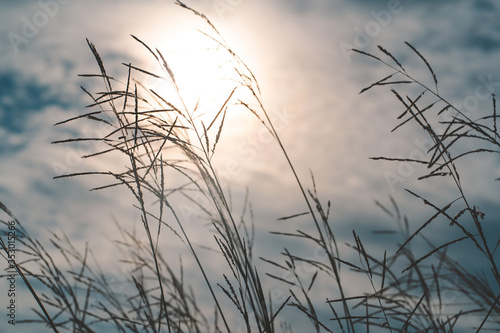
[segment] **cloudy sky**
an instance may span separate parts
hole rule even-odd
[[[318,193],[323,202],[332,201],[332,221],[340,238],[351,237],[353,228],[368,239],[372,230],[387,229],[395,224],[375,205],[374,199],[389,205],[389,196],[393,196],[411,221],[414,230],[434,212],[403,190],[409,188],[443,205],[460,196],[450,179],[416,181],[426,170],[402,164],[369,160],[374,156],[409,157],[421,151],[427,137],[413,123],[391,134],[402,108],[387,86],[359,95],[361,89],[392,73],[377,62],[349,51],[352,47],[381,55],[376,46],[381,45],[399,59],[405,68],[425,84],[434,85],[427,67],[404,42],[410,42],[426,57],[438,77],[440,94],[460,109],[470,111],[474,119],[492,110],[491,94],[500,89],[500,36],[499,5],[492,1],[433,1],[257,0],[185,0],[188,4],[210,17],[228,43],[252,69],[260,84],[264,103],[273,116],[285,147],[305,186],[311,188],[310,170],[314,174]],[[95,44],[111,76],[124,77],[126,69],[121,63],[131,63],[155,69],[149,53],[132,38],[131,33],[164,52],[174,71],[189,85],[202,62],[187,51],[200,49],[204,41],[195,30],[203,25],[200,19],[169,1],[42,1],[2,2],[0,13],[0,201],[12,210],[33,235],[47,240],[49,231],[63,231],[80,246],[88,242],[104,263],[113,263],[114,254],[107,240],[116,234],[115,219],[130,229],[139,222],[139,213],[133,208],[131,194],[116,190],[89,192],[92,187],[106,184],[107,179],[91,178],[52,179],[58,174],[92,170],[121,170],[124,160],[116,157],[82,160],[80,156],[97,151],[95,146],[52,145],[52,141],[93,133],[90,125],[52,126],[58,122],[83,113],[90,100],[80,87],[96,92],[103,88],[97,80],[80,78],[77,74],[98,72],[98,68],[85,39]],[[230,114],[214,162],[223,173],[233,161],[241,167],[231,174],[229,186],[236,209],[240,209],[247,187],[254,211],[257,234],[257,256],[274,251],[277,259],[283,244],[267,235],[268,231],[308,228],[306,219],[284,225],[277,222],[278,218],[306,210],[298,187],[277,144],[266,139],[259,124],[250,114]],[[458,163],[467,197],[486,212],[485,226],[496,242],[494,223],[499,213],[495,199],[500,193],[496,182],[499,159],[493,155],[478,155]],[[204,236],[192,228],[192,238],[201,242]],[[446,232],[447,223],[434,229],[436,235]],[[243,153],[236,148],[246,145],[252,152]],[[196,94],[186,88],[191,104]],[[375,249],[384,246],[369,238]]]

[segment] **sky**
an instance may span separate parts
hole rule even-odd
[[[374,239],[372,230],[394,228],[394,222],[374,203],[375,199],[390,207],[390,197],[394,197],[409,219],[414,230],[435,212],[403,189],[408,188],[442,206],[459,196],[450,179],[417,181],[426,170],[401,163],[369,160],[375,156],[410,158],[420,153],[428,141],[418,127],[411,124],[391,134],[402,108],[386,86],[359,94],[361,89],[391,73],[375,60],[350,52],[351,47],[381,56],[377,44],[389,50],[408,70],[430,87],[434,84],[426,66],[404,42],[410,42],[430,63],[439,81],[439,92],[451,103],[477,117],[492,111],[491,94],[500,90],[500,36],[499,5],[493,1],[438,1],[252,0],[186,0],[186,4],[209,16],[228,43],[249,66],[259,81],[264,103],[274,119],[282,141],[306,188],[312,188],[311,171],[322,202],[332,202],[332,222],[340,240],[351,242],[353,228],[382,254],[387,241]],[[193,75],[204,66],[211,66],[210,58],[199,60],[185,51],[205,42],[196,30],[204,22],[171,1],[115,1],[38,0],[0,3],[0,201],[10,208],[28,230],[42,241],[48,241],[51,232],[65,232],[81,249],[88,242],[105,267],[116,269],[116,251],[108,243],[117,234],[114,218],[127,228],[138,228],[139,216],[130,194],[116,189],[90,192],[90,188],[106,184],[107,179],[85,178],[52,179],[59,174],[92,170],[118,170],[123,167],[123,157],[115,156],[83,160],[80,156],[97,151],[94,145],[55,145],[51,142],[94,132],[92,125],[53,126],[58,122],[83,113],[91,102],[80,86],[94,92],[102,90],[101,82],[77,76],[84,73],[95,73],[98,69],[85,38],[96,46],[110,74],[122,79],[126,73],[123,62],[155,68],[151,55],[129,35],[135,35],[148,44],[163,50],[179,80],[192,89]],[[257,119],[240,111],[230,114],[213,162],[223,174],[228,174],[231,196],[236,211],[241,210],[247,188],[252,203],[257,237],[256,256],[269,253],[277,259],[283,246],[301,246],[273,238],[268,232],[310,228],[304,218],[284,224],[277,219],[307,210],[298,187],[278,145],[268,139]],[[499,230],[495,223],[499,212],[495,199],[500,193],[497,181],[499,158],[490,154],[466,158],[458,163],[463,186],[471,202],[486,211],[485,226],[494,243]],[[450,236],[448,224],[435,225],[430,237],[438,241]],[[479,270],[483,264],[458,248],[454,253]],[[206,238],[197,226],[190,225],[193,240],[202,244]],[[22,315],[29,312],[30,301],[18,300]],[[169,250],[182,253],[182,245],[167,241]],[[230,170],[235,162],[240,167],[236,173]],[[0,331],[7,329],[2,317]],[[236,147],[247,147],[246,153]]]

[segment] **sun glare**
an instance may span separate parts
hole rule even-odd
[[[241,136],[251,129],[253,123],[246,120],[254,118],[240,101],[250,105],[254,102],[252,92],[244,86],[255,83],[249,78],[253,77],[235,55],[221,44],[225,43],[216,32],[204,25],[198,30],[189,25],[184,28],[182,23],[175,26],[174,31],[169,31],[165,34],[158,34],[147,43],[155,53],[157,48],[168,65],[167,71],[160,56],[158,60],[146,53],[146,62],[143,68],[153,73],[160,75],[160,79],[148,75],[144,75],[143,87],[152,91],[184,113],[178,118],[178,125],[184,126],[186,139],[201,146],[206,146],[208,141],[212,149],[221,136],[222,128],[225,138],[235,135]],[[171,123],[178,113],[166,112],[161,116]],[[156,107],[165,108],[164,103],[158,100]],[[201,136],[203,142],[198,142]]]
[[[197,30],[190,29],[168,39],[158,48],[164,56],[174,76],[183,105],[187,111],[192,112],[195,117],[209,113],[213,110],[221,107],[234,88],[239,85],[237,80],[241,81],[234,67],[235,63],[230,54],[214,40]],[[171,82],[164,81],[159,88],[167,89],[172,92]]]

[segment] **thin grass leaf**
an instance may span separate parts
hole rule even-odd
[[[87,43],[97,62],[101,72],[101,75],[108,90],[109,91],[113,91],[112,86],[110,81],[110,77],[107,74],[102,60],[94,44],[93,44],[87,39],[86,38]]]
[[[438,83],[437,78],[432,68],[428,62],[418,50],[409,43],[408,42],[404,42],[424,61],[424,62],[428,68],[433,77],[435,85],[436,90],[436,94],[439,95],[438,87]]]
[[[308,212],[301,212],[303,213],[299,213],[288,216],[283,217],[276,219],[279,221],[281,221],[294,218],[297,217],[307,215],[310,213]]]
[[[403,270],[402,273],[403,273],[415,267],[421,262],[437,252],[438,252],[443,249],[449,247],[449,245],[451,245],[459,242],[469,238],[469,236],[463,236],[463,237],[453,240],[433,249],[433,250],[428,253],[412,263],[412,264]]]
[[[440,215],[445,213],[452,205],[454,203],[460,199],[459,197],[451,202],[441,209],[437,209],[439,210],[430,218],[425,222],[400,246],[396,252],[396,254],[400,252],[407,244],[425,228],[435,219]],[[422,198],[424,202],[428,202],[428,201]],[[408,190],[406,190],[412,194],[414,193]]]
[[[493,110],[494,128],[495,137],[495,141],[497,141],[499,134],[497,128],[497,120],[496,107],[496,103],[495,94],[492,94]]]
[[[138,42],[144,46],[155,58],[157,60],[159,60],[157,56],[152,50],[150,47],[137,37],[131,34],[131,38],[132,37]]]
[[[394,216],[392,212],[391,212],[383,205],[377,200],[374,201],[377,206],[389,216],[393,218],[394,218]],[[381,158],[369,158],[372,159],[383,159]]]
[[[491,314],[498,302],[499,302],[500,298],[500,293],[496,298],[485,317],[476,331],[476,333],[479,333],[482,328],[486,322],[488,318]]]
[[[393,77],[396,73],[393,73],[386,77],[385,77],[378,81],[374,83],[369,86],[362,89],[359,93],[360,94],[370,89],[375,86],[379,85],[389,79]]]
[[[400,67],[403,72],[406,72],[402,65],[399,62],[393,55],[381,46],[379,45],[377,45],[380,51],[381,51],[388,56]]]
[[[224,123],[224,121],[226,116],[227,106],[224,110],[223,116],[216,136],[215,142],[212,148],[212,155],[213,153],[214,155],[216,146],[219,141],[222,130]]]
[[[137,71],[141,72],[145,74],[153,77],[158,79],[162,78],[158,75],[153,73],[135,66],[134,66],[129,63],[130,64],[124,63],[121,64],[131,69],[133,69]]]
[[[233,89],[225,101],[210,124],[207,129],[208,132],[217,119],[226,106],[229,101],[232,97],[237,88],[233,88]]]
[[[162,64],[165,70],[166,70],[174,85],[177,87],[177,86],[174,74],[164,57],[161,52],[157,49],[156,50],[160,57],[162,61]]]
[[[370,57],[375,59],[381,62],[383,61],[379,58],[373,55],[363,51],[356,49],[350,49],[354,52]]]
[[[422,296],[413,309],[409,316],[408,316],[401,329],[401,332],[406,332],[408,327],[410,326],[411,319],[422,302],[427,295],[428,291],[427,289]]]
[[[387,264],[387,254],[385,250],[384,252],[384,256],[383,263],[382,268],[383,266],[382,276],[382,280],[380,290],[383,290],[384,288],[386,274]]]

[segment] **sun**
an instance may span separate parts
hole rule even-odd
[[[182,107],[196,115],[206,114],[222,106],[224,102],[235,88],[241,85],[241,76],[237,69],[237,65],[233,56],[215,40],[197,29],[186,29],[164,41],[158,49],[164,57],[173,75],[174,85],[170,82],[165,82],[163,88],[169,84],[179,91],[173,91],[179,97]]]
[[[224,46],[226,42],[213,29],[196,29],[189,25],[184,28],[177,26],[172,31],[168,31],[164,34],[157,33],[148,44],[155,46],[148,47],[156,56],[149,55],[149,61],[144,67],[147,71],[161,76],[161,78],[146,75],[146,81],[142,82],[147,93],[152,92],[153,107],[161,109],[169,109],[171,105],[181,113],[166,111],[157,115],[167,122],[176,121],[178,126],[183,128],[183,138],[199,147],[213,152],[215,146],[219,141],[223,129],[224,137],[235,135],[244,135],[250,128],[247,117],[251,116],[247,108],[255,96],[252,91],[255,80],[249,69],[235,53]],[[162,64],[164,59],[167,66]]]

